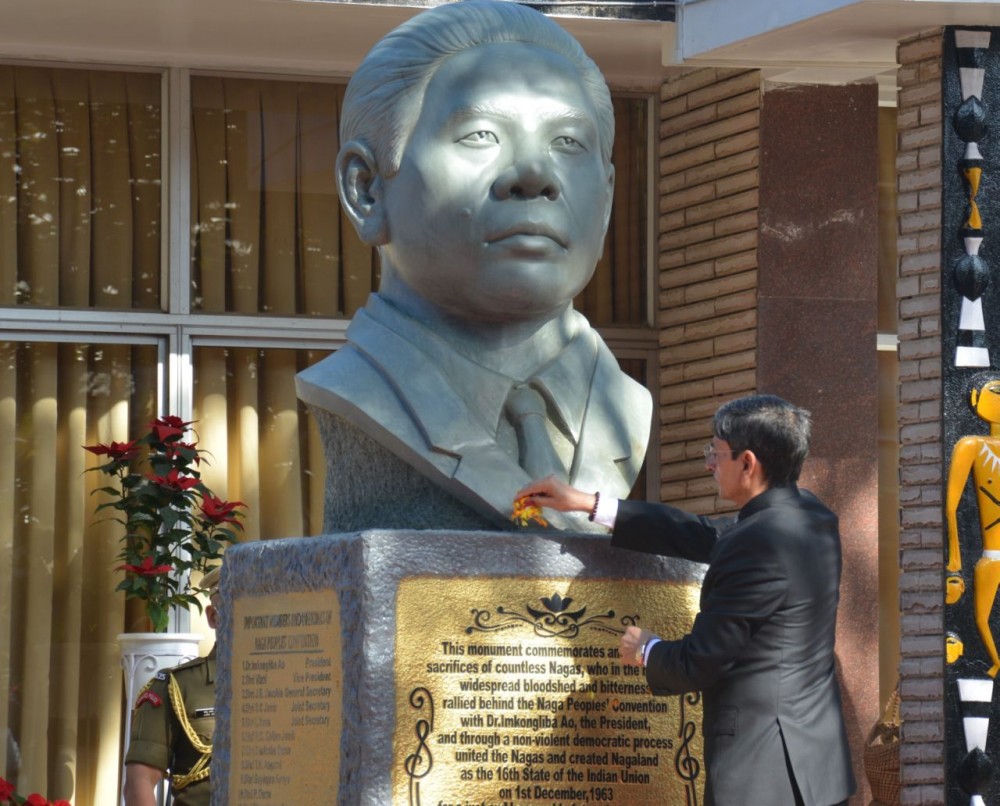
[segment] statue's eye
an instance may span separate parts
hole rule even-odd
[[[499,140],[497,136],[494,132],[486,130],[481,130],[468,134],[461,138],[461,142],[472,145],[483,145],[498,144]]]
[[[581,152],[586,151],[586,147],[573,137],[566,135],[561,135],[553,140],[553,146],[558,149],[565,151]]]

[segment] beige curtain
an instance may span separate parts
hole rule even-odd
[[[38,791],[82,805],[115,803],[117,797],[122,683],[115,636],[126,627],[114,566],[118,538],[112,524],[92,525],[94,474],[82,473],[91,459],[81,445],[127,439],[152,417],[156,383],[156,347],[0,341],[0,737],[0,773],[24,792]],[[160,306],[160,75],[0,66],[0,305],[154,309]]]
[[[160,304],[160,75],[0,66],[0,305],[124,308],[157,308]]]
[[[211,464],[202,471],[207,485],[229,499],[242,501],[248,506],[244,524],[245,540],[313,535],[322,533],[325,462],[316,424],[296,397],[294,374],[326,356],[326,352],[271,349],[201,347],[194,351],[196,428],[203,446],[211,452]]]
[[[115,523],[95,523],[93,491],[103,478],[84,471],[98,462],[80,446],[97,442],[122,441],[139,432],[154,415],[157,355],[155,346],[93,345],[0,342],[0,571],[0,722],[4,745],[0,775],[15,782],[22,792],[40,791],[52,798],[74,798],[77,805],[114,803],[117,794],[122,693],[122,676],[115,636],[125,628],[123,597],[114,590],[119,580],[114,568],[120,530]]]
[[[327,316],[352,315],[377,285],[377,260],[372,250],[362,244],[340,211],[335,182],[335,159],[339,147],[338,122],[344,89],[343,85],[194,76],[192,80],[192,308],[209,312],[293,314]]]
[[[378,283],[375,251],[362,244],[338,206],[334,168],[339,143],[338,124],[344,89],[343,85],[195,76],[192,80],[192,307],[208,312],[268,313],[351,317]],[[612,217],[603,255],[591,282],[575,304],[595,325],[648,325],[646,307],[647,106],[644,98],[615,97],[616,137],[613,159],[616,170],[616,189]]]

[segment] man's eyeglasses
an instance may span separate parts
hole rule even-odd
[[[712,466],[716,465],[720,456],[729,455],[729,458],[733,458],[737,451],[731,450],[716,451],[712,443],[709,443],[704,446],[703,451],[706,463]]]

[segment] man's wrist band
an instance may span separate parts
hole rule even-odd
[[[595,492],[594,497],[594,503],[592,508],[588,516],[588,520],[592,522],[596,519],[597,512],[600,499],[600,492]]]
[[[645,666],[645,657],[646,649],[649,643],[648,639],[642,643],[638,648],[636,652],[635,659],[636,664],[640,666]]]

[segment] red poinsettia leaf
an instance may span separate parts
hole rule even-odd
[[[154,565],[154,561],[152,555],[147,555],[139,565],[127,564],[120,567],[128,572],[142,576],[156,576],[162,574],[168,573],[172,570],[172,566],[168,564]]]
[[[133,460],[138,454],[139,450],[139,445],[137,439],[129,442],[112,442],[107,445],[101,443],[91,446],[83,446],[84,449],[99,456],[108,456],[117,462]]]
[[[165,476],[160,476],[148,473],[147,477],[150,481],[159,486],[175,490],[188,490],[196,486],[200,483],[198,478],[182,475],[178,469],[174,468]]]
[[[240,527],[240,525],[234,516],[234,509],[247,506],[242,501],[227,502],[213,494],[209,493],[203,496],[201,507],[201,511],[205,518],[215,524],[230,523]]]

